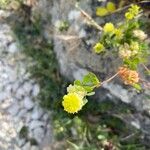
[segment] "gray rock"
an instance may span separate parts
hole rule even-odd
[[[84,29],[81,29],[79,32],[79,37],[82,38],[86,37],[86,33]]]
[[[4,101],[7,97],[7,94],[4,92],[0,92],[0,102]]]
[[[34,104],[30,97],[25,97],[24,100],[24,107],[28,110],[32,109],[34,105]]]
[[[43,116],[43,112],[42,108],[38,107],[40,106],[35,106],[32,112],[32,116],[31,114],[32,119],[37,119],[41,118],[42,114]]]
[[[45,122],[46,121],[49,119],[49,115],[46,113],[45,113],[42,118]]]
[[[18,89],[16,93],[16,98],[21,99],[22,97],[25,93],[23,88],[22,87],[18,88]]]
[[[20,118],[25,117],[27,112],[27,110],[25,109],[21,109],[18,114],[17,116]]]
[[[18,143],[17,141],[19,147],[21,147],[25,144],[26,140],[24,139],[18,139]]]
[[[11,46],[8,47],[8,52],[12,53],[16,53],[18,50],[17,43],[13,43],[9,45]]]
[[[72,21],[79,18],[81,14],[80,11],[76,10],[71,10],[68,15],[68,20]]]
[[[35,96],[37,96],[39,94],[40,90],[40,88],[38,84],[35,84],[33,87],[32,95]]]
[[[20,108],[18,104],[16,103],[11,106],[10,107],[8,110],[9,113],[13,116],[17,115],[18,112]]]
[[[29,94],[31,92],[32,88],[32,84],[29,82],[25,82],[23,86],[24,91]]]
[[[37,141],[38,143],[42,143],[42,139],[44,138],[44,129],[40,127],[35,129],[34,128],[33,134],[34,132],[34,137]]]
[[[30,130],[34,129],[38,127],[42,127],[45,126],[45,123],[41,121],[36,120],[32,120],[29,125]]]
[[[35,146],[33,146],[32,145],[31,150],[40,150],[39,147]]]
[[[31,149],[31,145],[30,142],[27,142],[22,148],[22,150],[30,150]]]

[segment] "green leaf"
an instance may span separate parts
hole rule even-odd
[[[80,80],[75,80],[74,83],[76,85],[82,85]]]
[[[83,103],[84,106],[88,101],[85,97],[83,100],[84,105]]]
[[[96,137],[100,140],[105,140],[107,138],[103,135],[99,135]]]
[[[141,91],[142,89],[142,87],[138,84],[133,84],[133,86],[137,91]]]
[[[88,86],[95,86],[101,82],[99,80],[94,73],[90,72],[88,74],[84,76],[82,83],[83,85]]]

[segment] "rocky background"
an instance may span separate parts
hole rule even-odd
[[[48,149],[50,148],[49,144],[52,140],[52,134],[50,124],[50,118],[48,112],[42,109],[36,101],[36,98],[40,91],[40,87],[35,80],[30,78],[30,74],[27,70],[27,66],[34,62],[29,59],[22,53],[22,49],[20,44],[17,39],[9,24],[3,21],[12,14],[8,11],[0,10],[0,125],[1,129],[0,136],[0,150],[35,150]]]

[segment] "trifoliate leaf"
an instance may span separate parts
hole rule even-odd
[[[104,16],[108,15],[109,12],[108,11],[105,7],[97,7],[96,10],[96,15],[99,16]]]
[[[116,9],[116,7],[114,3],[112,2],[108,2],[106,6],[106,9],[111,13],[115,11]]]
[[[67,88],[67,92],[70,93],[75,93],[78,94],[82,99],[87,93],[87,92],[84,87],[77,85],[72,85],[70,84]]]
[[[76,85],[82,85],[81,81],[79,80],[75,80],[74,83]]]
[[[137,91],[141,91],[142,89],[142,87],[138,84],[133,84],[133,86]]]
[[[101,82],[99,80],[94,73],[90,72],[88,74],[84,76],[82,83],[83,85],[90,86],[95,86],[99,84]]]

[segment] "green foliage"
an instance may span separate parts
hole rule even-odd
[[[28,136],[28,128],[25,126],[24,126],[20,129],[19,136],[21,138],[27,138]]]
[[[64,145],[61,148],[61,150],[69,149],[70,150],[92,150],[107,149],[109,144],[116,150],[120,150],[128,148],[129,150],[133,148],[146,150],[146,147],[139,141],[140,139],[140,131],[136,130],[129,126],[127,127],[121,118],[121,114],[127,113],[127,110],[129,114],[130,112],[129,107],[124,105],[125,104],[120,104],[116,105],[107,101],[102,102],[104,103],[98,103],[94,100],[88,102],[90,103],[84,107],[89,107],[81,112],[83,113],[79,113],[78,116],[72,116],[68,115],[68,117],[64,114],[63,113],[55,114],[54,121],[54,134],[56,138],[60,141],[65,141]],[[131,135],[132,133],[136,135],[135,136],[131,136],[129,139],[125,140],[123,139]],[[114,115],[112,115],[116,112],[118,114]],[[97,103],[98,104],[96,106],[95,103]],[[118,105],[120,106],[118,109]]]
[[[100,85],[100,81],[99,80],[94,73],[90,72],[88,74],[84,76],[82,81],[78,80],[75,80],[74,83],[76,85],[82,86],[87,92],[92,92],[91,94],[93,94],[92,90],[93,91],[94,88]]]
[[[111,23],[106,23],[103,29],[103,31],[100,40],[96,44],[93,49],[97,48],[98,43],[99,44],[104,46],[102,47],[105,47],[105,53],[107,53],[107,48],[108,50],[110,49],[112,50],[112,54],[118,55],[118,57],[122,59],[123,64],[127,66],[129,68],[135,70],[137,70],[138,65],[145,62],[147,59],[148,54],[149,56],[148,48],[149,50],[147,42],[144,40],[147,36],[141,29],[140,31],[141,24],[139,20],[136,17],[140,11],[139,7],[136,5],[132,5],[130,9],[129,7],[129,12],[126,12],[132,14],[130,20],[127,16],[126,20],[119,24],[114,27],[115,26]],[[131,48],[132,44],[132,43],[136,43],[137,46],[134,46],[134,48]],[[96,51],[95,51],[96,53],[98,52]]]
[[[61,21],[59,24],[59,30],[62,31],[67,31],[69,27],[69,25],[68,21]]]

